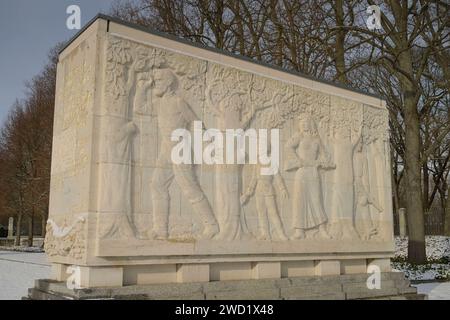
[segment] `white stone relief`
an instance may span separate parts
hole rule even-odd
[[[382,206],[378,202],[371,194],[370,189],[368,165],[367,155],[367,151],[362,141],[360,141],[357,146],[354,161],[354,174],[355,200],[356,204],[355,208],[357,213],[355,223],[356,228],[362,240],[369,240],[378,234],[378,230],[373,220],[372,215],[374,211],[378,213],[383,212]]]
[[[330,238],[327,229],[328,218],[324,208],[322,184],[319,170],[327,169],[331,169],[335,167],[328,152],[321,139],[316,125],[312,118],[307,115],[303,115],[300,119],[298,125],[298,130],[288,141],[286,146],[290,151],[287,157],[285,170],[290,171],[295,171],[295,177],[292,200],[293,222],[294,230],[293,239],[304,239],[306,236],[306,230],[317,228],[321,238]]]
[[[245,205],[251,196],[255,196],[258,221],[256,238],[259,240],[268,240],[272,239],[279,240],[288,240],[284,228],[278,209],[276,198],[275,186],[280,194],[282,200],[288,200],[288,192],[284,184],[282,176],[279,172],[275,175],[260,175],[260,165],[254,165],[252,172],[252,176],[249,185],[245,190],[241,197],[241,204]],[[272,237],[271,229],[272,230],[275,237]]]
[[[215,127],[223,132],[227,129],[236,129],[243,128],[247,125],[252,113],[249,94],[252,76],[249,74],[230,68],[225,68],[221,66],[213,64],[207,74],[207,80],[208,86],[206,90],[207,108],[213,114],[215,122]],[[215,184],[214,186],[215,212],[220,229],[217,239],[224,240],[232,240],[249,235],[242,214],[240,203],[240,166],[235,164],[215,165],[214,171]]]
[[[175,143],[171,139],[172,132],[177,129],[182,128],[188,128],[193,121],[198,119],[190,107],[182,98],[177,95],[178,80],[174,73],[169,69],[158,69],[154,71],[154,79],[155,83],[154,92],[160,99],[160,107],[157,112],[159,132],[160,136],[160,152],[157,161],[157,165],[153,172],[152,183],[153,218],[153,228],[151,236],[157,239],[168,239],[169,206],[170,202],[169,187],[174,179],[185,196],[189,201],[194,209],[194,212],[200,216],[204,226],[203,237],[209,239],[219,232],[219,227],[217,223],[208,200],[205,196],[198,182],[191,165],[175,164],[171,162],[171,153]]]
[[[333,184],[330,221],[330,232],[334,239],[360,239],[355,228],[355,207],[354,184],[354,166],[353,162],[355,149],[361,138],[361,123],[354,123],[359,114],[362,122],[362,106],[345,100],[337,99],[332,107],[333,118],[331,126],[331,134],[330,141],[333,146],[333,159],[336,165],[336,168],[333,173]]]
[[[65,220],[59,225],[52,219],[47,220],[46,235],[44,246],[45,252],[50,256],[59,256],[68,257],[76,259],[82,259],[86,251],[85,228],[86,217],[83,215],[76,216],[70,224]]]
[[[385,182],[380,176],[385,168],[384,158],[377,153],[385,147],[386,112],[366,108],[350,100],[332,98],[328,95],[227,67],[121,39],[113,36],[107,38],[105,96],[102,118],[100,193],[99,238],[135,238],[160,240],[189,239],[211,239],[215,241],[256,240],[288,241],[312,238],[326,241],[332,238],[339,240],[352,239],[376,240],[379,233],[377,221],[383,209],[384,195],[379,190]],[[216,164],[209,167],[193,165],[175,165],[171,161],[170,155],[175,142],[171,141],[172,130],[183,128],[190,130],[193,120],[199,120],[222,131],[229,129],[245,129],[262,122],[264,128],[285,128],[286,149],[282,156],[287,171],[281,170],[276,176],[261,176],[257,165],[252,168],[252,177],[249,185],[242,185],[243,164]],[[250,202],[254,203],[256,219],[247,220],[244,211]],[[145,209],[139,204],[140,219],[136,219],[137,202],[150,197]],[[289,202],[288,211],[284,216],[280,214],[280,201]],[[143,227],[141,219],[146,214],[150,221]],[[183,206],[184,201],[190,204],[189,208]],[[142,171],[150,172],[143,176]]]
[[[101,171],[100,188],[101,192],[99,201],[102,211],[108,212],[99,216],[99,226],[98,230],[100,238],[109,238],[114,237],[129,238],[134,237],[132,222],[131,186],[133,179],[133,169],[131,165],[133,157],[132,141],[137,131],[136,126],[132,121],[131,117],[133,105],[131,92],[135,90],[137,72],[143,70],[146,58],[138,53],[134,59],[130,42],[110,37],[109,36],[106,51],[106,71],[105,92],[107,93],[105,107],[106,115],[102,120],[102,148],[103,162]]]

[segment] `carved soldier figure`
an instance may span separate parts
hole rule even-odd
[[[284,230],[283,225],[278,212],[276,201],[276,195],[274,185],[274,183],[281,195],[282,199],[287,199],[288,193],[281,176],[278,171],[276,175],[260,175],[260,165],[254,165],[251,180],[249,185],[245,192],[241,197],[241,204],[244,205],[253,194],[255,194],[256,200],[256,205],[258,216],[258,232],[256,236],[258,240],[270,240],[271,238],[269,223],[273,228],[274,232],[279,240],[288,240]]]
[[[326,228],[326,224],[328,220],[324,209],[322,189],[319,172],[319,168],[330,168],[334,167],[321,141],[316,125],[310,117],[302,117],[299,123],[299,131],[287,142],[286,146],[290,151],[291,156],[287,158],[286,171],[296,170],[295,177],[292,203],[294,231],[293,239],[304,239],[306,235],[305,231],[310,229],[319,228],[319,235],[325,238],[330,238]]]
[[[160,144],[159,153],[153,173],[151,185],[153,209],[153,229],[150,237],[158,239],[167,239],[168,235],[169,205],[170,200],[169,193],[169,188],[174,178],[185,197],[190,201],[195,213],[199,215],[204,226],[203,237],[208,239],[211,238],[219,232],[219,227],[213,213],[209,202],[199,184],[194,173],[192,165],[174,164],[171,159],[172,148],[177,143],[171,140],[172,132],[176,129],[188,129],[191,122],[198,119],[184,99],[177,95],[178,80],[172,71],[168,69],[155,69],[154,74],[154,92],[157,97],[160,97],[160,103],[159,108],[156,113],[158,120],[158,127],[161,141]]]

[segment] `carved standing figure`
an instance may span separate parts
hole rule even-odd
[[[372,206],[379,214],[383,211],[381,207],[370,193],[370,185],[369,181],[367,157],[364,152],[362,140],[360,141],[357,146],[354,158],[355,193],[356,210],[355,223],[358,233],[362,239],[367,240],[378,234],[378,229],[373,222],[371,213],[372,211]]]
[[[335,129],[333,142],[334,148],[334,160],[336,164],[336,169],[334,172],[334,188],[332,196],[332,209],[334,212],[330,227],[330,231],[333,237],[339,239],[358,239],[359,237],[354,225],[355,209],[354,203],[355,199],[354,190],[354,177],[353,158],[355,149],[361,138],[361,133],[353,143],[352,139],[351,128],[344,126]]]
[[[271,226],[278,240],[288,240],[284,230],[283,226],[277,207],[274,183],[281,195],[282,199],[287,199],[288,193],[281,176],[279,172],[275,175],[261,175],[260,172],[261,165],[254,165],[254,169],[252,175],[249,186],[241,197],[241,204],[244,205],[253,194],[255,194],[258,219],[258,232],[256,238],[259,240],[270,240],[271,238],[270,228]]]
[[[305,231],[314,228],[318,228],[320,237],[330,238],[326,228],[327,218],[324,208],[321,181],[319,170],[321,168],[333,168],[330,158],[321,141],[316,125],[310,117],[302,117],[299,123],[299,131],[287,142],[286,146],[289,152],[285,168],[287,171],[296,170],[292,198],[293,224],[294,230],[293,239],[302,239],[306,236]]]
[[[176,129],[188,129],[191,122],[198,119],[188,104],[181,97],[177,95],[178,80],[173,72],[169,69],[155,69],[154,74],[154,92],[156,96],[160,97],[160,106],[156,113],[161,143],[160,144],[159,153],[153,173],[151,185],[153,209],[153,229],[150,236],[157,239],[168,239],[169,204],[170,200],[169,192],[169,188],[174,179],[175,179],[185,197],[190,201],[195,213],[199,215],[204,226],[203,233],[203,237],[208,239],[211,238],[219,232],[219,228],[209,202],[200,186],[194,173],[192,165],[174,164],[171,159],[172,148],[177,143],[171,140],[172,132]]]
[[[105,106],[106,115],[102,119],[102,150],[100,206],[103,212],[100,216],[99,228],[100,238],[135,238],[135,233],[132,216],[132,203],[131,196],[133,180],[133,168],[131,164],[134,156],[132,147],[134,138],[139,131],[133,120],[133,95],[129,94],[136,87],[136,76],[142,71],[143,60],[137,59],[133,61],[129,44],[110,38],[108,43],[107,68],[106,75],[107,79],[105,89],[110,99]]]
[[[267,90],[265,80],[259,88],[255,88],[255,83],[248,74],[242,73],[237,73],[236,71],[217,68],[218,76],[211,81],[206,90],[206,98],[209,106],[209,110],[214,115],[216,122],[216,126],[223,134],[228,129],[239,129],[246,130],[257,113],[274,106],[284,99],[286,100],[291,97],[281,96],[287,92],[276,92],[268,98],[263,97]],[[248,238],[251,236],[245,223],[241,209],[240,201],[241,179],[241,166],[234,164],[215,165],[215,210],[220,229],[220,233],[216,238],[220,240],[235,240],[243,238]],[[258,101],[256,97],[260,98]]]

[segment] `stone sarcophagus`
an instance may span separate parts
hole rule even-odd
[[[91,23],[61,52],[58,64],[51,181],[50,209],[45,248],[53,267],[55,280],[63,280],[71,275],[65,271],[77,267],[80,285],[84,287],[158,283],[293,277],[307,275],[333,275],[366,272],[368,267],[377,266],[383,271],[389,271],[389,260],[394,250],[392,219],[388,115],[384,101],[377,98],[180,40],[134,27],[107,17],[100,16]]]

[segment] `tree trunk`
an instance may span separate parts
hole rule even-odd
[[[334,8],[335,12],[336,25],[338,28],[336,35],[334,56],[336,72],[337,72],[336,79],[337,77],[338,82],[345,84],[349,82],[346,76],[345,55],[345,46],[344,48],[345,42],[346,32],[344,28],[344,7],[343,0],[336,0]]]
[[[445,234],[446,236],[450,236],[450,187],[448,187],[447,200],[445,211],[445,219],[444,223],[445,227]]]
[[[41,235],[44,239],[45,238],[46,232],[46,224],[47,220],[45,216],[42,216],[41,219]]]
[[[20,212],[17,217],[16,226],[16,232],[15,241],[14,245],[16,246],[20,246],[21,233],[22,215]]]
[[[425,237],[423,208],[421,186],[420,140],[420,131],[419,116],[417,110],[415,98],[415,91],[412,84],[408,84],[405,93],[405,167],[406,189],[406,207],[408,215],[408,228],[409,232],[408,253],[408,261],[415,264],[422,264],[426,262]]]
[[[29,215],[28,224],[28,246],[31,247],[33,246],[33,242],[34,224],[34,208],[33,210],[30,216]]]
[[[423,192],[422,190],[423,196],[423,204],[424,212],[428,212],[430,206],[429,201],[429,173],[428,164],[425,162],[423,165],[422,172],[423,170]]]

